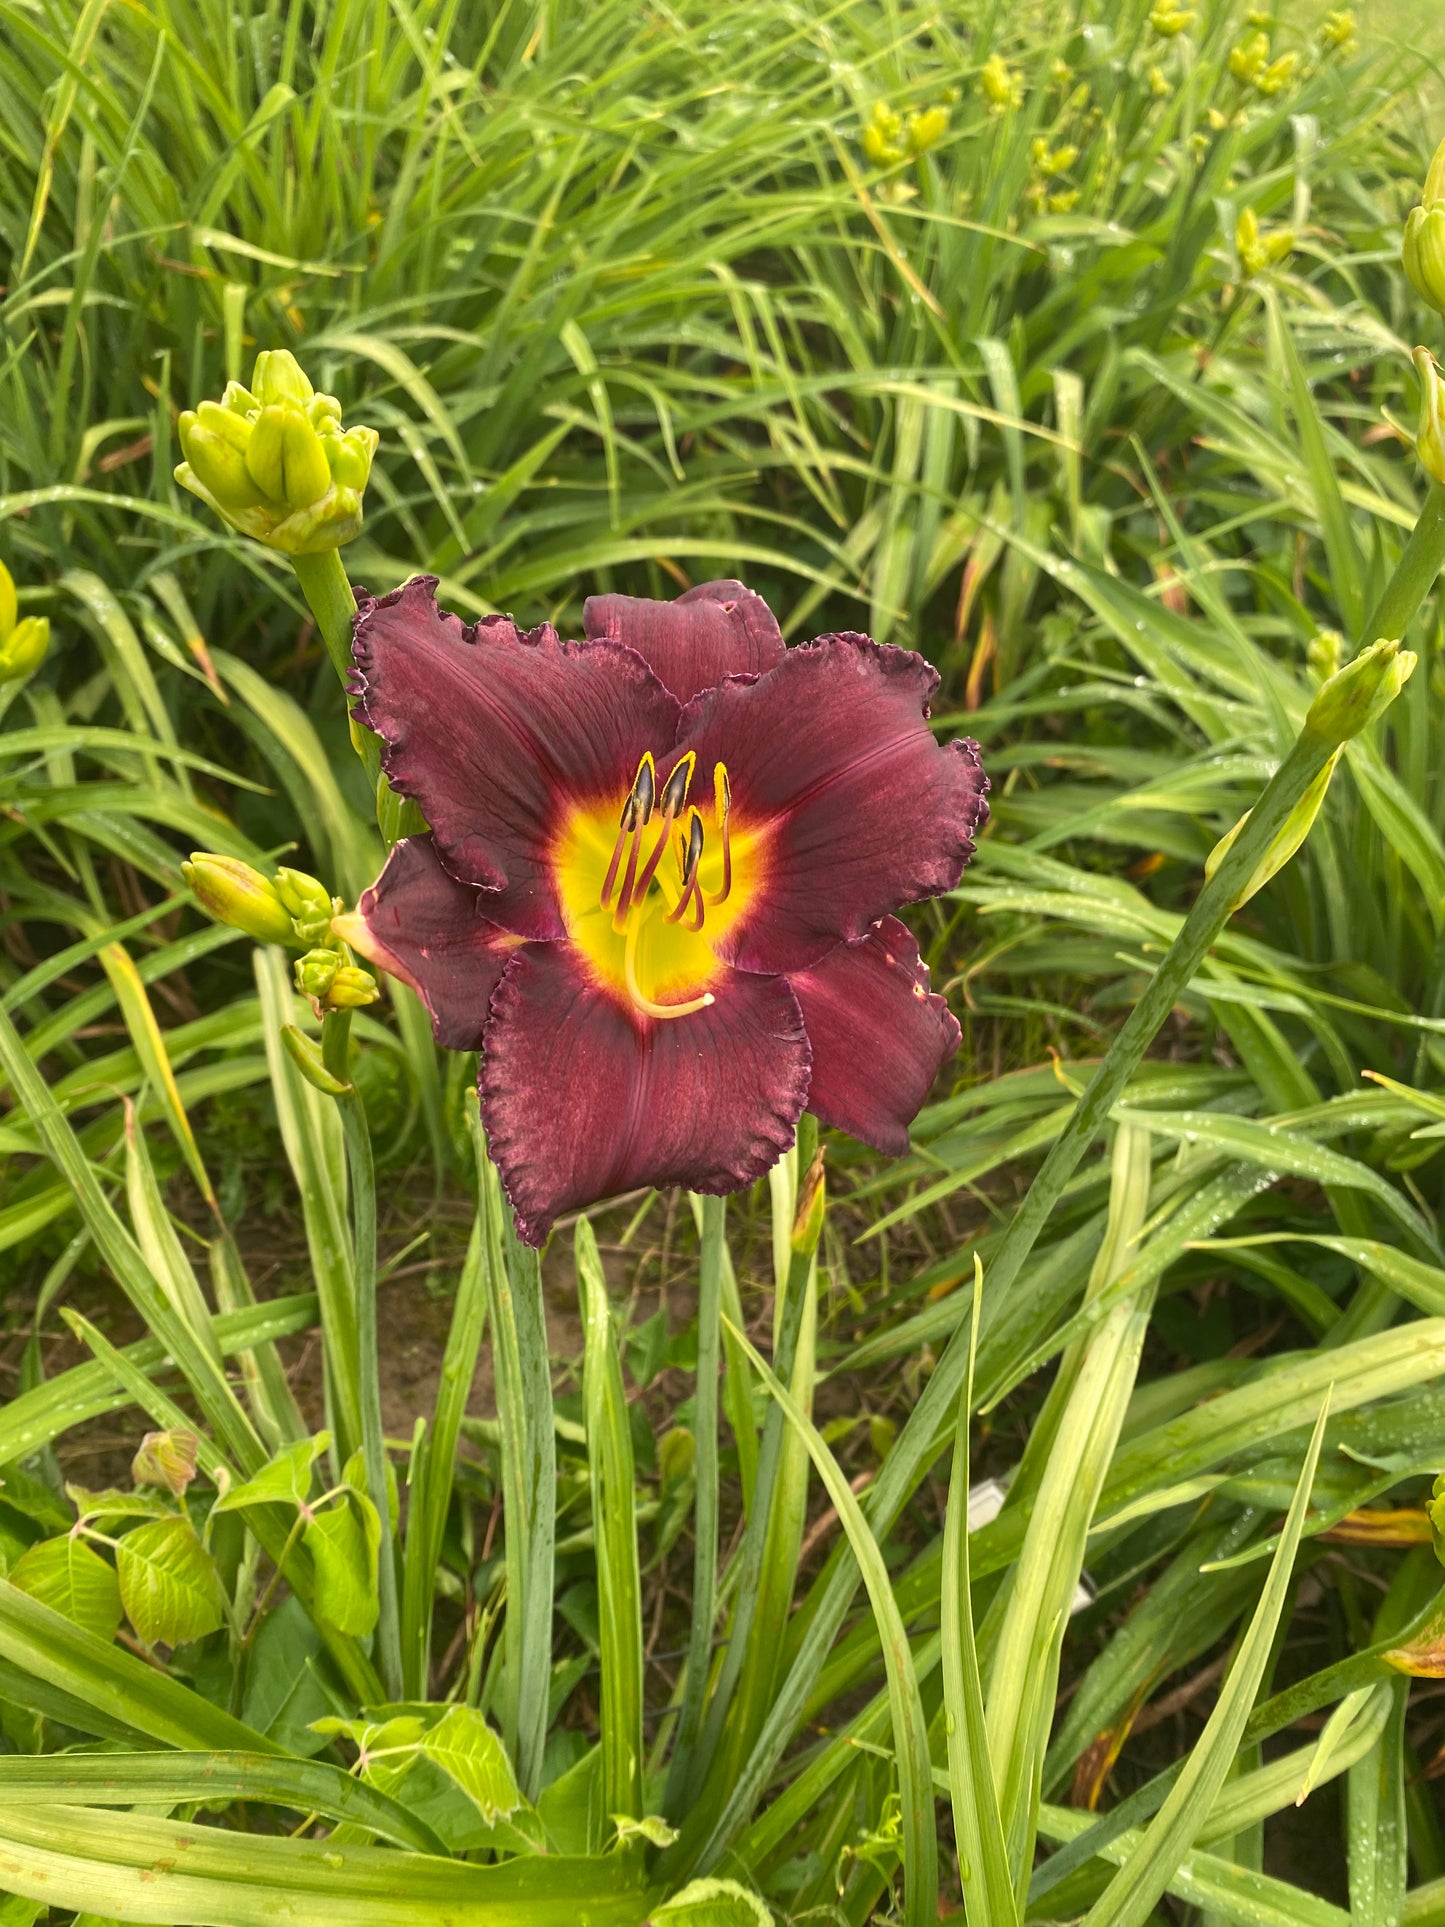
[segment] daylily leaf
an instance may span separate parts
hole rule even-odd
[[[299,1507],[306,1502],[311,1486],[311,1467],[330,1442],[330,1434],[323,1432],[314,1437],[302,1440],[286,1448],[250,1479],[230,1487],[216,1502],[212,1509],[216,1513],[269,1503],[289,1503]]]
[[[722,1879],[705,1878],[692,1881],[669,1901],[654,1909],[649,1918],[649,1927],[775,1927],[774,1916],[758,1896],[734,1881]]]
[[[176,1515],[139,1526],[118,1542],[116,1556],[122,1602],[137,1634],[146,1645],[162,1642],[173,1646],[215,1630],[224,1621],[224,1599],[218,1570],[187,1518]]]
[[[113,1640],[122,1616],[121,1593],[115,1570],[83,1540],[68,1533],[31,1546],[12,1567],[8,1576],[15,1586],[108,1643]]]
[[[464,1705],[455,1705],[421,1741],[421,1751],[462,1789],[489,1825],[514,1813],[521,1804],[521,1794],[501,1740],[479,1711]]]

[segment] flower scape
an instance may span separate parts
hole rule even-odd
[[[803,1110],[887,1153],[906,1152],[909,1126],[961,1034],[896,909],[955,887],[987,815],[987,783],[974,741],[937,742],[928,719],[939,676],[919,655],[846,632],[788,648],[765,600],[734,580],[703,583],[672,602],[604,594],[585,603],[583,641],[490,615],[471,628],[438,608],[432,577],[359,604],[353,646],[355,716],[382,739],[382,765],[394,791],[417,802],[431,831],[396,844],[378,881],[332,929],[355,950],[417,990],[444,1047],[480,1051],[481,1118],[522,1238],[540,1245],[560,1213],[645,1185],[728,1193],[753,1183],[790,1145]]]

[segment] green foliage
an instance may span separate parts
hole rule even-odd
[[[628,1923],[756,1927],[773,1918],[933,1920],[941,1896],[980,1920],[1328,1922],[1442,1918],[1445,1857],[1410,1678],[1439,1676],[1445,1266],[1438,1150],[1445,1124],[1445,793],[1436,764],[1445,497],[1421,493],[1402,429],[1418,399],[1407,344],[1435,325],[1393,263],[1425,170],[1344,24],[1291,37],[1226,8],[742,5],[269,6],[0,4],[0,549],[0,631],[25,643],[0,694],[0,1276],[22,1363],[0,1424],[0,1851],[10,1920],[52,1903],[89,1920]],[[376,590],[429,568],[450,607],[577,621],[583,593],[744,574],[800,637],[831,624],[922,648],[943,675],[935,721],[979,736],[993,780],[994,826],[954,897],[919,927],[967,1033],[956,1072],[895,1164],[831,1141],[826,1210],[804,1145],[758,1198],[679,1213],[574,1228],[579,1317],[514,1237],[476,1119],[408,990],[353,1008],[329,915],[371,881],[399,813],[349,747],[334,684],[350,594],[334,553],[291,574],[176,487],[176,461],[226,466],[181,411],[288,347],[380,438],[350,572]],[[452,1300],[437,1387],[401,1434],[380,1424],[377,1199],[435,1221],[428,1282]],[[179,866],[196,849],[230,880],[320,878],[301,1001],[272,916],[199,926]],[[267,532],[364,479],[334,425],[296,405],[297,477],[229,478]],[[1264,1869],[1263,1848],[1298,1800],[1323,1820],[1333,1893]],[[93,1419],[124,1437],[133,1479],[76,1456]],[[1007,1480],[995,1515],[972,1518],[984,1470]],[[295,1374],[300,1334],[316,1334],[317,1384]],[[468,1415],[484,1359],[496,1417]]]

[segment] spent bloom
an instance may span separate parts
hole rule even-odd
[[[1402,252],[1402,263],[1409,279],[1425,301],[1439,312],[1445,313],[1445,141],[1441,142],[1431,161],[1424,184],[1421,204],[1411,210],[1405,224]]]
[[[362,524],[363,499],[378,438],[375,430],[359,426],[343,429],[337,399],[317,392],[289,350],[259,353],[249,389],[232,380],[219,401],[206,401],[179,416],[178,433],[185,459],[175,470],[175,478],[237,530],[289,556],[314,554],[338,547],[356,536]]]
[[[668,603],[608,594],[587,602],[580,643],[494,615],[469,628],[436,607],[434,578],[421,578],[358,609],[354,643],[356,714],[383,742],[383,766],[395,790],[419,803],[432,832],[400,842],[355,914],[332,927],[352,948],[417,989],[444,1046],[481,1050],[482,1121],[523,1237],[540,1244],[559,1213],[638,1186],[676,1184],[719,1194],[758,1178],[791,1143],[802,1109],[892,1154],[906,1150],[909,1125],[960,1033],[895,908],[954,887],[988,811],[976,744],[936,742],[927,719],[938,676],[918,655],[846,633],[788,649],[764,600],[732,580],[705,584]]]
[[[0,561],[0,686],[25,680],[39,668],[47,652],[49,643],[49,623],[47,618],[19,617],[17,596],[13,578],[4,564]]]

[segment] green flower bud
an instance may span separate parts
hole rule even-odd
[[[1418,657],[1412,652],[1401,649],[1398,640],[1381,639],[1363,649],[1352,661],[1326,680],[1317,692],[1306,717],[1306,728],[1330,743],[1343,744],[1360,733],[1388,707],[1413,672]]]
[[[1236,253],[1242,275],[1248,279],[1277,264],[1289,254],[1294,244],[1294,232],[1288,228],[1268,232],[1262,231],[1253,209],[1246,206],[1237,219],[1235,234]]]
[[[1422,346],[1411,351],[1420,384],[1420,410],[1416,441],[1416,453],[1421,464],[1433,482],[1445,484],[1445,391],[1440,370],[1431,354]]]
[[[300,993],[320,1002],[326,999],[341,966],[341,957],[335,950],[311,949],[295,961],[295,985]]]
[[[259,352],[253,372],[252,391],[262,406],[290,403],[301,405],[311,401],[316,391],[293,355],[285,349]]]
[[[1292,80],[1298,61],[1298,56],[1292,51],[1278,57],[1267,65],[1263,72],[1256,77],[1254,83],[1256,89],[1263,97],[1270,98],[1278,94]]]
[[[1326,51],[1339,53],[1346,56],[1354,50],[1356,31],[1356,19],[1352,10],[1345,9],[1327,14],[1320,30],[1321,44]]]
[[[342,1010],[362,1007],[378,1000],[380,994],[376,980],[371,973],[357,966],[344,965],[335,972],[326,1001],[329,1008]]]
[[[880,100],[873,105],[870,117],[863,130],[862,143],[867,158],[878,166],[893,165],[905,158],[900,141],[902,126],[901,117],[891,109],[886,101]]]
[[[1247,41],[1236,45],[1230,52],[1228,63],[1230,74],[1244,85],[1254,86],[1269,65],[1270,52],[1268,36],[1263,32],[1257,32]]]
[[[18,599],[12,576],[4,564],[0,562],[0,685],[26,680],[38,669],[47,652],[49,643],[49,619],[32,617],[19,618]]]
[[[341,906],[317,879],[306,873],[283,867],[276,872],[275,889],[280,899],[292,916],[297,937],[308,944],[322,943],[329,934],[332,917]]]
[[[1234,900],[1236,908],[1249,900],[1297,853],[1312,827],[1321,807],[1336,765],[1343,751],[1341,746],[1332,755],[1291,812],[1245,887]],[[1206,880],[1211,877],[1244,828],[1252,812],[1247,811],[1213,849],[1205,863]]]
[[[909,115],[906,130],[906,138],[909,151],[915,155],[923,153],[936,144],[948,130],[949,116],[946,107],[936,106],[919,113]]]
[[[283,1045],[299,1071],[312,1086],[324,1094],[336,1097],[348,1095],[354,1087],[348,1082],[337,1078],[326,1069],[321,1050],[295,1025],[285,1025],[281,1032]]]
[[[1322,682],[1335,673],[1340,666],[1344,645],[1343,638],[1338,631],[1325,629],[1317,632],[1307,646],[1306,660],[1309,670],[1318,682]]]
[[[289,944],[297,941],[292,915],[269,880],[249,865],[237,859],[197,851],[180,869],[197,903],[217,921],[239,929],[260,943]]]
[[[993,110],[998,113],[1022,103],[1022,83],[1009,68],[1001,55],[995,54],[982,67],[979,78],[982,89]]]
[[[48,650],[50,629],[48,619],[29,617],[18,621],[0,643],[0,685],[21,681],[30,677],[40,666]]]
[[[342,428],[337,398],[315,392],[293,355],[283,349],[259,354],[251,388],[230,381],[220,402],[207,401],[180,416],[179,435],[184,459],[175,477],[233,527],[272,548],[293,556],[323,552],[350,540],[362,527],[362,500],[378,438],[369,427]]]
[[[1445,205],[1438,203],[1413,207],[1406,219],[1402,247],[1402,264],[1409,280],[1429,306],[1445,314]]]
[[[1180,7],[1171,0],[1157,0],[1149,15],[1149,25],[1153,32],[1162,37],[1172,38],[1188,30],[1194,23],[1196,15],[1193,10]]]

